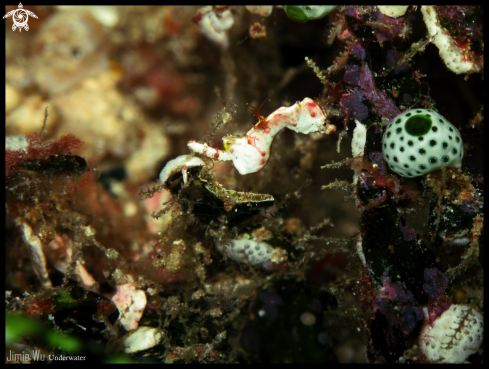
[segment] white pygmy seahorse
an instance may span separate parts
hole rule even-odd
[[[188,146],[192,152],[202,154],[212,159],[220,161],[232,161],[239,173],[243,175],[258,172],[266,165],[270,156],[270,151],[272,142],[276,134],[284,128],[288,128],[297,132],[305,134],[316,132],[322,132],[329,134],[335,131],[336,127],[327,122],[327,118],[325,114],[315,101],[309,98],[305,98],[304,100],[289,107],[282,107],[273,112],[267,117],[262,119],[255,125],[242,137],[230,135],[223,137],[224,146],[224,150],[213,148],[204,143],[200,143],[193,140],[188,143]]]

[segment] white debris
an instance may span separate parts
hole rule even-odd
[[[219,150],[212,148],[205,144],[194,141],[191,141],[187,144],[191,151],[205,155],[213,160],[226,161],[232,160],[235,167],[242,175],[258,172],[265,166],[270,156],[271,146],[275,135],[285,127],[300,133],[307,134],[314,132],[322,132],[329,134],[335,131],[336,127],[327,123],[327,119],[325,114],[315,101],[309,98],[305,98],[304,100],[289,107],[282,107],[275,111],[266,118],[261,118],[259,122],[248,131],[243,137],[230,135],[223,137],[224,150]]]
[[[234,23],[234,18],[230,10],[225,10],[218,16],[211,7],[205,7],[199,10],[201,17],[198,23],[201,28],[202,33],[209,39],[215,42],[224,48],[226,48],[229,46],[229,42],[227,32],[232,26]]]
[[[149,349],[159,344],[162,339],[162,335],[158,328],[143,326],[134,331],[128,334],[127,338],[123,342],[125,349],[124,348],[125,353],[132,353]]]
[[[397,18],[404,15],[406,13],[408,6],[404,6],[400,5],[396,6],[389,5],[385,6],[377,5],[378,8],[381,13],[392,18]]]
[[[447,245],[459,247],[460,247],[468,245],[471,241],[472,240],[468,237],[451,237],[446,235],[442,235],[443,240],[446,246]]]
[[[21,150],[26,151],[29,145],[26,139],[26,135],[15,135],[11,136],[6,136],[5,139],[5,145],[6,143],[5,149],[14,151]]]
[[[72,260],[73,251],[72,250],[69,243],[64,240],[60,235],[56,233],[53,239],[44,250],[45,251],[45,255],[51,264],[58,270],[64,274],[68,273],[68,268]],[[76,260],[75,273],[80,279],[84,286],[88,289],[90,289],[96,285],[96,281],[88,271],[80,260]]]
[[[118,285],[116,294],[112,298],[112,300],[120,312],[120,322],[128,332],[137,328],[147,302],[145,292],[141,290],[137,290],[135,285],[132,283],[127,283],[129,284]]]
[[[352,147],[352,154],[354,157],[359,155],[363,153],[366,141],[366,135],[367,131],[366,126],[357,120],[355,120],[356,126],[353,132]]]
[[[457,45],[455,40],[451,37],[446,29],[441,26],[438,17],[435,6],[422,6],[421,11],[432,42],[436,45],[439,50],[440,56],[450,70],[457,74],[467,73],[471,73],[480,71],[480,66],[474,63],[471,57],[472,52],[467,49],[463,49]]]
[[[81,260],[77,260],[76,263],[75,272],[80,278],[83,284],[87,289],[91,289],[96,283],[96,281],[86,269],[80,261]]]
[[[279,264],[287,260],[288,259],[288,255],[286,251],[283,249],[277,247],[275,248],[274,248],[270,256],[270,260],[272,263]]]
[[[51,287],[52,285],[48,274],[46,264],[46,260],[42,248],[42,242],[38,236],[39,235],[34,234],[32,228],[25,222],[18,221],[22,223],[21,224],[21,229],[22,227],[24,241],[29,245],[31,252],[31,260],[32,260],[34,269],[44,287]]]
[[[89,11],[93,17],[103,25],[107,27],[114,27],[119,22],[118,8],[111,6],[103,6],[99,5],[95,6],[75,6],[71,5],[69,6],[66,5],[62,6],[57,6],[58,10],[71,12],[78,11],[82,12]]]
[[[307,326],[311,326],[315,324],[317,320],[316,317],[313,313],[309,312],[303,312],[305,313],[301,314],[300,319],[303,324]]]
[[[107,27],[112,27],[116,26],[119,20],[118,9],[117,7],[109,6],[102,6],[98,5],[96,6],[87,6],[88,10],[91,12],[92,16],[96,19],[103,25]]]
[[[273,7],[274,6],[268,5],[256,5],[254,6],[245,6],[245,7],[250,13],[257,14],[263,17],[268,17],[272,13]]]
[[[184,181],[185,184],[187,180],[187,169],[191,167],[201,166],[205,166],[204,161],[198,157],[191,155],[181,155],[174,159],[169,161],[165,166],[160,173],[160,183],[164,184],[168,180],[170,176],[179,172],[182,172]]]
[[[363,239],[361,233],[362,232],[360,232],[357,237],[356,244],[356,249],[359,257],[362,263],[363,267],[366,267],[366,260],[365,255],[363,251],[362,242],[363,244]]]
[[[363,158],[363,154],[366,142],[366,135],[367,131],[366,126],[357,120],[355,120],[356,126],[353,132],[352,147],[352,154],[354,158],[361,155],[360,160]],[[358,177],[361,171],[360,169],[354,169],[353,183],[356,184],[358,179]]]
[[[429,321],[430,321],[428,306],[427,308],[426,306],[422,308],[424,320],[428,322]]]
[[[126,162],[125,166],[128,174],[128,177],[132,179],[134,183],[143,183],[149,180],[162,161],[162,160],[166,158],[170,151],[171,143],[165,132],[161,128],[149,125],[144,128],[150,130],[142,141],[140,146],[134,151]]]
[[[20,94],[17,89],[13,86],[7,83],[5,85],[5,99],[6,103],[5,108],[5,113],[7,114],[14,110],[20,103],[21,102],[21,98]]]
[[[423,353],[429,361],[440,363],[463,363],[467,357],[476,352],[481,344],[483,337],[483,316],[473,308],[467,305],[453,305],[434,321],[434,328],[428,322],[421,331],[419,345]]]

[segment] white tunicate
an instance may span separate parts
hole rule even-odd
[[[266,242],[258,242],[254,240],[245,238],[236,239],[223,243],[216,241],[216,245],[219,251],[227,256],[228,258],[241,263],[250,264],[254,266],[259,265],[266,269],[274,260],[274,248]],[[278,249],[280,251],[284,251],[279,249]]]
[[[423,353],[429,361],[440,363],[462,363],[467,357],[476,352],[482,342],[483,326],[483,316],[471,307],[467,305],[451,305],[449,309],[443,313],[440,317],[435,320],[433,329],[429,323],[425,325],[420,334],[420,340],[419,345]]]
[[[390,122],[384,134],[382,148],[384,158],[391,170],[403,177],[417,177],[445,167],[451,167],[460,168],[464,153],[462,138],[457,128],[432,109],[412,109],[398,115]]]

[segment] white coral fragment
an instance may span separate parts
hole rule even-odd
[[[453,305],[434,321],[434,327],[427,323],[421,332],[419,345],[423,353],[429,361],[440,363],[463,363],[467,357],[476,352],[482,342],[483,336],[483,316],[471,307],[467,305]]]
[[[112,298],[112,300],[120,312],[120,322],[127,331],[137,329],[145,307],[147,302],[145,292],[141,290],[137,290],[135,285],[132,283],[127,283],[129,284],[118,285],[116,294]]]
[[[457,74],[467,73],[471,73],[480,71],[480,66],[473,62],[471,56],[472,52],[457,45],[456,41],[451,37],[446,29],[441,26],[438,17],[435,6],[422,6],[421,11],[432,42],[436,45],[439,50],[440,56],[450,70]]]
[[[232,160],[235,167],[242,175],[258,172],[266,165],[270,156],[272,142],[276,134],[284,128],[288,128],[299,133],[308,134],[314,132],[322,132],[329,134],[335,131],[336,127],[327,123],[327,118],[325,114],[315,101],[309,98],[305,98],[304,100],[289,107],[281,107],[265,118],[263,118],[242,137],[230,135],[223,137],[225,151],[212,148],[205,144],[194,141],[189,141],[188,146],[192,152],[202,154],[212,159],[222,161],[227,161]]]
[[[132,353],[149,349],[157,345],[161,342],[162,338],[162,334],[160,333],[158,328],[143,326],[144,327],[139,327],[136,331],[132,332],[127,336],[123,342],[125,347],[124,351],[129,354]]]

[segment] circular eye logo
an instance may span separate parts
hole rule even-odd
[[[29,15],[37,19],[39,17],[32,12],[23,8],[23,6],[20,2],[17,9],[9,12],[3,17],[4,19],[11,16],[13,17],[13,23],[12,30],[14,31],[18,28],[21,33],[22,28],[24,28],[27,32],[29,29],[28,23],[27,25]]]

